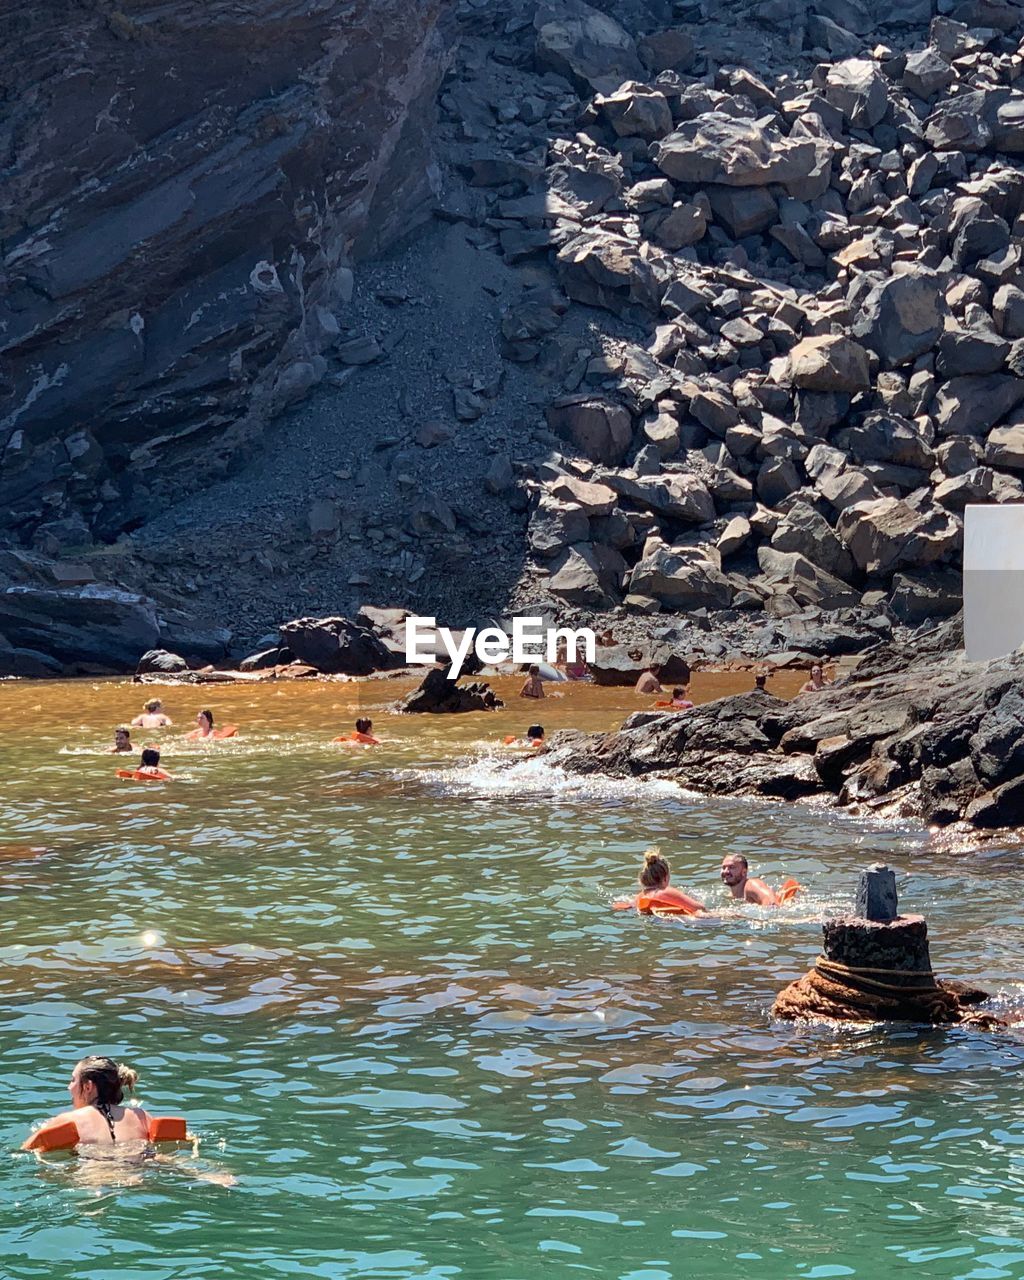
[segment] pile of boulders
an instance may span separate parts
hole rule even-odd
[[[798,1],[731,6],[752,31],[791,24],[811,55],[806,76],[762,76],[755,67],[716,65],[700,51],[701,25],[639,33],[579,0],[542,0],[512,70],[522,90],[506,99],[480,60],[462,65],[441,102],[462,130],[461,165],[479,194],[480,241],[530,270],[529,286],[504,317],[501,338],[506,359],[535,366],[554,383],[546,424],[561,443],[534,475],[529,554],[555,597],[575,607],[673,611],[743,609],[784,617],[808,608],[885,610],[911,624],[957,611],[965,504],[1024,501],[1024,168],[1024,55],[1018,6],[994,2],[911,6],[888,41],[877,40],[867,7]],[[595,309],[601,349],[583,349],[565,321],[577,305]]]

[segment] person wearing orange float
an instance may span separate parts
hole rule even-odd
[[[355,729],[351,734],[338,736],[332,741],[339,743],[361,744],[367,746],[380,745],[380,740],[373,735],[373,724],[370,718],[358,718],[355,723]]]
[[[655,914],[659,916],[700,916],[708,914],[702,903],[670,884],[670,869],[668,861],[663,857],[658,849],[647,850],[638,878],[640,891],[634,898],[619,901],[614,904],[616,910],[635,908],[640,914]]]
[[[504,740],[505,746],[517,746],[524,747],[538,753],[545,750],[545,741],[543,725],[531,725],[526,732],[525,738],[520,739],[513,735],[507,735]]]
[[[681,687],[675,687],[672,691],[672,695],[671,700],[660,700],[655,702],[654,707],[659,708],[674,709],[679,710],[694,709],[694,704],[688,697],[688,689]]]
[[[187,740],[220,740],[236,736],[237,728],[231,724],[215,730],[213,713],[210,709],[199,710],[196,717],[197,728],[184,735]]]
[[[140,781],[172,781],[173,777],[160,767],[160,751],[153,747],[143,749],[139,768],[132,770],[118,770],[117,774],[118,778]]]
[[[777,894],[763,880],[749,875],[748,861],[743,855],[733,854],[723,858],[720,875],[723,883],[729,888],[731,896],[735,899],[762,906],[779,906],[791,900],[802,887],[794,880],[788,879]]]
[[[154,1155],[150,1144],[157,1141],[186,1139],[186,1123],[181,1117],[152,1117],[141,1107],[124,1104],[124,1093],[133,1091],[139,1075],[136,1071],[108,1057],[91,1056],[82,1060],[74,1067],[68,1087],[73,1107],[44,1122],[22,1145],[22,1150],[41,1152],[75,1147],[82,1143],[95,1148],[128,1147],[128,1152]]]

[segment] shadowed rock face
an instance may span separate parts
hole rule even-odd
[[[756,795],[789,799],[811,797],[943,825],[963,821],[982,829],[1024,826],[1024,698],[1021,694],[1024,653],[984,664],[965,661],[955,619],[915,645],[882,647],[864,660],[853,677],[836,687],[785,702],[761,691],[724,698],[683,713],[640,712],[630,717],[619,732],[596,736],[555,736],[554,746],[566,746],[564,765],[571,772],[670,776],[691,789],[714,794]]]
[[[447,0],[126,0],[55,1],[21,8],[6,25],[6,101],[0,136],[5,172],[0,227],[5,281],[0,296],[0,524],[28,533],[55,521],[112,534],[200,473],[215,474],[267,414],[305,392],[324,372],[323,352],[338,336],[334,310],[352,288],[347,262],[382,247],[427,214],[430,200],[428,135],[436,91],[450,52]],[[171,474],[187,454],[191,472]]]

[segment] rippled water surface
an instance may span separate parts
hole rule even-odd
[[[162,734],[173,785],[119,784],[104,746],[149,692],[125,683],[14,684],[0,684],[0,871],[5,928],[0,939],[0,1140],[12,1153],[35,1122],[65,1106],[69,1068],[86,1052],[112,1052],[140,1069],[140,1099],[158,1113],[184,1112],[202,1138],[199,1157],[120,1169],[66,1155],[5,1155],[0,1188],[0,1274],[6,1277],[148,1280],[202,1277],[528,1278],[588,1275],[616,1280],[710,1277],[1018,1277],[1024,1275],[1024,1126],[1019,1118],[1021,1037],[959,1030],[794,1028],[769,1021],[773,993],[810,967],[824,914],[849,906],[857,869],[882,855],[900,869],[903,908],[928,914],[937,968],[984,985],[1010,1010],[1019,1003],[1024,927],[1017,854],[935,854],[920,832],[887,830],[806,809],[696,799],[669,785],[566,779],[539,759],[514,764],[496,743],[531,722],[610,728],[638,703],[630,691],[570,686],[563,697],[483,717],[388,717],[399,683],[303,684],[165,690],[168,710],[184,727],[201,704],[241,727],[238,739],[206,749]],[[720,918],[663,923],[609,910],[653,842],[671,857],[677,882],[724,908]],[[809,890],[794,907],[775,912],[725,906],[716,872],[724,851],[741,850],[770,882],[795,874]],[[387,744],[372,751],[328,745],[367,708]],[[210,1185],[197,1175],[228,1171],[238,1186]],[[698,698],[716,690],[697,676]]]

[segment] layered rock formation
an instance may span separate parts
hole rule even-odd
[[[161,501],[220,471],[266,416],[306,392],[325,372],[323,352],[344,337],[336,312],[352,293],[351,261],[380,249],[430,213],[430,143],[434,95],[451,51],[450,0],[240,0],[62,1],[23,9],[6,25],[3,145],[5,198],[0,219],[4,286],[0,293],[0,524],[42,548],[82,543],[138,525]]]

